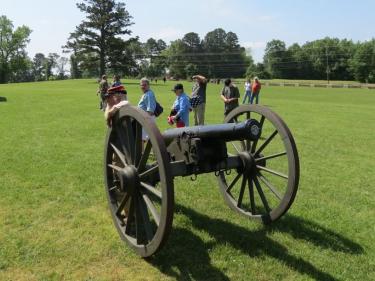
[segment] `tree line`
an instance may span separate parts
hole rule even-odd
[[[294,79],[333,80],[355,80],[361,82],[375,83],[375,39],[364,42],[354,42],[350,40],[333,38],[326,37],[326,38],[317,40],[300,45],[295,43],[288,47],[282,40],[273,40],[267,43],[263,60],[263,63],[251,65],[248,69],[247,75],[257,75],[269,78]]]
[[[78,9],[85,14],[85,18],[70,35],[62,49],[68,57],[60,56],[56,53],[47,54],[37,53],[32,59],[28,57],[25,49],[32,31],[26,25],[15,29],[11,21],[5,16],[0,16],[0,83],[27,81],[36,81],[56,79],[98,77],[104,73],[132,77],[146,76],[151,77],[162,77],[168,75],[177,78],[186,78],[198,73],[212,78],[239,77],[252,77],[257,76],[264,79],[279,78],[283,79],[346,80],[375,83],[375,39],[364,42],[355,42],[328,37],[300,45],[296,43],[288,47],[282,40],[273,40],[267,43],[262,63],[255,63],[249,51],[240,45],[238,36],[233,32],[218,28],[208,32],[202,39],[196,32],[190,32],[168,44],[160,39],[149,38],[146,42],[140,42],[138,35],[133,37],[130,27],[134,24],[132,17],[126,9],[125,3],[114,0],[85,0],[76,4]]]

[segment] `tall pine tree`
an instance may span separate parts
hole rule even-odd
[[[86,19],[81,22],[76,28],[75,32],[71,33],[67,43],[63,48],[74,51],[78,59],[80,59],[84,62],[85,58],[90,58],[92,64],[94,61],[98,67],[100,76],[106,72],[107,67],[111,67],[113,63],[123,59],[119,53],[120,49],[127,45],[122,36],[127,35],[131,35],[131,31],[127,28],[132,25],[131,16],[127,10],[124,3],[113,0],[84,0],[84,3],[77,3],[77,7],[86,14]],[[118,58],[114,58],[115,54]]]

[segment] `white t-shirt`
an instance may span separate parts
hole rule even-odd
[[[251,91],[251,83],[247,82],[245,84],[245,91]]]

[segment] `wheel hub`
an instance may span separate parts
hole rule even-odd
[[[244,151],[242,153],[241,151],[238,155],[242,161],[243,165],[242,171],[245,175],[249,175],[255,173],[256,169],[256,164],[255,160],[253,156],[250,152]]]
[[[135,166],[131,165],[124,167],[119,173],[121,188],[123,191],[127,192],[131,195],[134,195],[134,193],[139,185],[140,185],[140,181],[139,177],[138,172]]]

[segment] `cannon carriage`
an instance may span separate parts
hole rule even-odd
[[[178,176],[196,178],[199,174],[212,173],[217,177],[219,188],[227,205],[241,215],[268,224],[272,223],[285,214],[293,202],[297,191],[299,178],[299,158],[293,137],[289,129],[279,116],[266,107],[251,105],[242,105],[230,112],[222,124],[171,129],[161,133],[151,120],[149,115],[136,107],[128,105],[121,108],[113,118],[112,127],[108,129],[105,142],[104,165],[105,186],[110,209],[114,223],[121,237],[142,257],[150,256],[159,250],[166,241],[172,227],[174,204],[174,178]],[[146,132],[148,136],[147,142],[142,141],[142,136]]]

